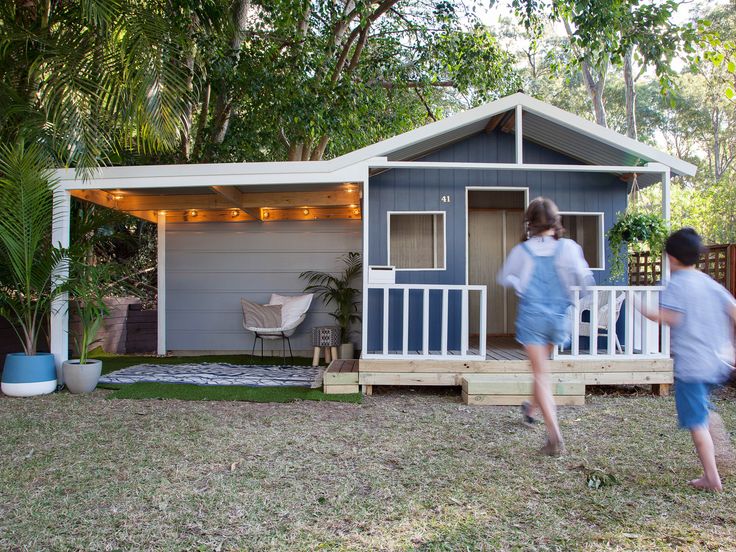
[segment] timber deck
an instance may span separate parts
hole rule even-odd
[[[486,360],[469,360],[465,358],[434,360],[425,356],[414,359],[360,359],[358,383],[370,394],[373,385],[410,386],[462,386],[464,399],[467,404],[519,404],[531,396],[532,386],[529,363],[521,346],[511,337],[488,339]],[[586,385],[653,385],[656,393],[666,394],[673,381],[672,361],[667,358],[643,356],[635,359],[591,356],[583,359],[559,357],[550,361],[550,370],[557,402],[561,405],[583,404]]]

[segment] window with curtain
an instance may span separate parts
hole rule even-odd
[[[418,270],[445,269],[445,213],[389,213],[389,264],[394,266],[398,269],[414,269]]]
[[[585,258],[591,269],[604,269],[603,213],[599,213],[581,214],[561,213],[561,222],[566,231],[565,237],[575,240],[581,246]]]

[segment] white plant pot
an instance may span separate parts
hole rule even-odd
[[[339,359],[354,359],[354,343],[345,343],[340,345],[339,352]]]
[[[63,368],[64,382],[66,386],[71,393],[88,393],[93,391],[96,387],[101,374],[102,360],[92,360],[88,359],[86,364],[80,364],[80,360],[68,360],[63,363]]]

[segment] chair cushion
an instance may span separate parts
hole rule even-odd
[[[282,305],[261,305],[241,298],[241,302],[246,328],[275,329],[282,327]]]
[[[282,305],[281,314],[283,327],[290,327],[298,321],[307,311],[311,304],[313,294],[309,294],[294,296],[285,296],[277,294],[272,294],[268,305]]]

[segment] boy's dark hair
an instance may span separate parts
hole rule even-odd
[[[526,210],[524,216],[524,220],[526,227],[525,239],[535,236],[551,229],[554,229],[554,238],[559,239],[563,236],[564,230],[561,224],[561,219],[557,205],[550,198],[538,197],[531,201]]]
[[[665,248],[666,253],[670,255],[686,266],[694,266],[698,261],[700,256],[704,249],[701,237],[697,233],[693,228],[685,227],[671,234],[666,241]]]

